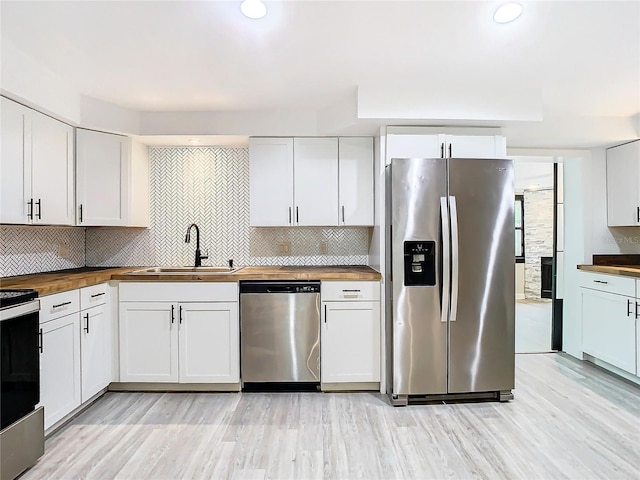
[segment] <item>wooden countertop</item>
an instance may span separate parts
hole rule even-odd
[[[581,270],[600,273],[610,274],[640,278],[640,266],[631,266],[627,265],[623,266],[611,265],[578,265],[577,268]]]
[[[105,268],[93,268],[90,267],[77,269],[10,277],[0,279],[0,288],[15,288],[34,289],[38,291],[39,296],[47,295],[80,288],[106,282],[112,279],[113,274],[121,274],[142,268],[143,267]]]
[[[195,281],[222,282],[249,280],[381,280],[381,274],[369,266],[262,266],[260,267],[244,267],[232,273],[211,275],[203,274],[169,274],[163,273],[153,274],[145,273],[136,275],[135,271],[144,269],[145,267],[99,268],[90,267],[77,269],[10,277],[0,279],[0,288],[28,288],[37,290],[40,296],[71,290],[106,282],[110,280],[129,281],[173,281],[191,282]]]

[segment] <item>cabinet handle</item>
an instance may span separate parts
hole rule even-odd
[[[38,214],[37,212],[38,219],[41,219],[41,199],[37,199],[39,200],[36,203],[36,204],[38,207]]]
[[[341,207],[342,213],[342,221],[344,224],[345,220],[345,207],[343,206]]]
[[[441,158],[444,158],[444,143],[441,143]]]
[[[637,222],[640,222],[640,207],[637,207]]]
[[[296,223],[299,224],[299,215],[298,206],[296,206]]]
[[[86,327],[84,329],[87,334],[89,334],[89,313],[87,313],[85,317],[84,317],[86,321]]]
[[[40,353],[43,353],[43,331],[41,327],[39,330],[39,346],[38,346]]]
[[[326,325],[327,321],[327,306],[325,303],[324,310],[324,322]]]
[[[80,204],[79,209],[79,222],[82,223],[83,221],[83,206],[84,205]]]
[[[362,291],[359,289],[343,289],[342,292],[347,293],[358,293]]]
[[[629,317],[630,316],[632,312],[631,311],[631,301],[629,300],[627,300],[627,317]]]
[[[94,298],[100,296],[105,295],[106,292],[100,292],[102,293],[93,294],[92,293],[91,298]]]
[[[289,225],[293,224],[292,223],[292,207],[290,207],[288,208],[289,218]]]
[[[452,158],[452,144],[450,143],[448,147],[449,153],[449,158]]]
[[[606,281],[598,280],[594,280],[593,279],[594,283],[605,284],[605,285],[609,283]]]
[[[61,307],[68,305],[72,303],[71,301],[70,301],[55,305],[52,306],[53,309]]]
[[[34,205],[33,198],[31,198],[28,203],[28,211],[27,215],[28,219],[29,219],[33,220],[34,216],[33,215],[33,207]]]
[[[179,308],[179,323],[181,324],[183,319],[182,315],[182,311],[183,307],[181,305]]]
[[[638,319],[639,317],[639,305],[637,301],[635,304],[635,318]]]
[[[172,305],[171,308],[171,324],[173,324],[175,319],[174,316],[174,305]]]

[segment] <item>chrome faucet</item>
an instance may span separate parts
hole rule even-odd
[[[195,258],[195,262],[194,266],[199,268],[202,264],[201,260],[209,257],[205,255],[201,255],[200,244],[200,234],[198,226],[194,223],[188,227],[187,232],[185,238],[185,243],[190,243],[190,231],[194,226],[196,230],[196,245]]]

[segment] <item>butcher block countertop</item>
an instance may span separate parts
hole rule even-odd
[[[605,265],[578,265],[578,269],[586,271],[601,273],[610,274],[633,277],[640,278],[640,266],[634,266],[626,265],[628,266]]]
[[[62,292],[103,283],[111,280],[114,274],[121,274],[142,268],[140,267],[110,268],[96,268],[88,267],[76,269],[9,277],[0,279],[0,288],[9,289],[13,288],[18,289],[34,289],[38,291],[39,296]]]
[[[232,282],[246,280],[381,280],[381,274],[369,266],[261,266],[240,268],[232,273],[205,274],[199,273],[180,274],[160,273],[135,273],[146,268],[144,267],[99,268],[91,267],[11,277],[0,278],[0,288],[26,288],[38,290],[39,297],[98,284],[111,280],[128,281],[204,282]]]

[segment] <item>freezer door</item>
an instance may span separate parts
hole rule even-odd
[[[397,395],[446,393],[447,328],[446,309],[442,316],[442,301],[446,304],[448,292],[442,292],[442,226],[441,205],[444,205],[444,223],[448,230],[448,223],[446,197],[446,159],[392,159],[390,174],[390,201],[387,205],[387,218],[391,220],[390,236],[392,261],[391,270],[392,312],[388,322],[392,322],[392,356],[393,360],[392,377],[392,393]],[[429,268],[435,264],[435,276],[419,274],[421,268]],[[405,268],[415,268],[414,275],[405,276]],[[405,283],[405,278],[411,278],[409,287]],[[416,258],[404,256],[416,254]]]
[[[448,389],[449,393],[511,390],[514,386],[515,255],[514,238],[514,182],[512,161],[506,160],[450,159],[449,164],[449,185],[452,245],[452,284],[449,344],[449,366]]]

